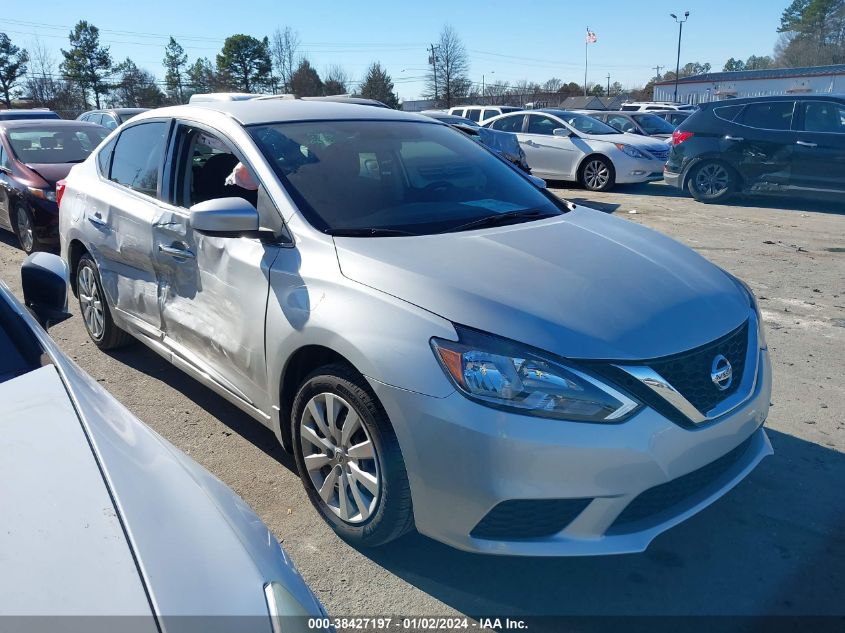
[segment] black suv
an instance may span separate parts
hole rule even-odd
[[[793,193],[809,195],[845,194],[845,95],[807,95],[745,98],[704,104],[674,131],[671,141],[672,147],[664,172],[666,183],[687,190],[698,200],[704,202],[722,201],[734,193]]]

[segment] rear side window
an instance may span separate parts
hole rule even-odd
[[[4,167],[11,170],[11,163],[7,153],[1,142],[0,144],[0,167]]]
[[[806,102],[802,104],[803,112],[803,131],[816,132],[845,134],[845,105],[833,102]]]
[[[794,102],[788,101],[780,101],[776,102],[764,102],[748,104],[738,118],[737,122],[750,127],[761,129],[785,131],[790,130],[794,106]]]
[[[457,109],[453,108],[450,113],[456,116],[464,116],[464,110],[462,109]]]
[[[523,123],[524,115],[513,115],[504,117],[493,122],[490,126],[493,129],[506,132],[517,133],[521,132]]]
[[[121,133],[114,148],[110,176],[111,180],[147,195],[156,196],[158,188],[159,173],[163,159],[170,122],[152,122],[132,126]]]
[[[480,120],[480,116],[481,110],[476,108],[468,109],[465,116],[471,120],[477,122]]]
[[[714,108],[714,113],[717,117],[727,121],[733,121],[737,116],[744,106],[738,105],[731,106],[725,106]]]
[[[490,109],[485,109],[484,111],[483,109],[482,119],[485,120],[491,118],[500,114],[501,113],[496,110]]]

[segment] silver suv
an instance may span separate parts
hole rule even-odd
[[[295,457],[300,476],[315,507],[340,535],[358,545],[382,545],[415,526],[420,532],[464,550],[502,554],[573,555],[642,551],[656,535],[711,503],[746,476],[772,450],[763,428],[771,386],[770,362],[755,299],[746,285],[682,245],[641,226],[562,201],[459,132],[427,117],[372,107],[320,102],[266,100],[181,106],[144,113],[115,131],[61,188],[61,244],[89,335],[104,350],[136,338],[267,426]]]

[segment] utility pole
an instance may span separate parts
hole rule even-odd
[[[679,78],[680,58],[682,34],[683,25],[688,19],[690,12],[686,11],[683,19],[678,18],[676,14],[669,14],[679,24],[679,33],[677,55],[676,71],[674,93],[674,102],[678,103],[678,88]]]
[[[661,76],[660,74],[660,70],[665,67],[658,65],[655,68],[656,72],[656,76],[655,76],[657,80],[660,80]]]
[[[606,96],[610,97],[610,80],[611,76],[608,72],[607,79],[607,91]]]
[[[437,63],[436,51],[437,47],[432,43],[429,50],[430,54],[429,58],[429,62],[432,66],[433,70],[434,87],[435,97],[435,107],[437,107],[439,99],[438,93],[438,89],[436,69],[436,61]]]

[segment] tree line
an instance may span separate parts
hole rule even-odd
[[[38,106],[70,114],[93,108],[116,107],[153,107],[186,103],[193,94],[210,92],[289,93],[301,97],[355,93],[359,96],[378,100],[393,108],[400,106],[392,79],[379,62],[372,62],[361,82],[354,82],[342,67],[335,65],[328,68],[322,77],[301,50],[298,34],[292,28],[277,29],[271,37],[256,38],[250,35],[238,34],[226,38],[220,51],[213,60],[203,57],[190,61],[183,47],[172,36],[164,48],[164,78],[161,82],[149,71],[140,67],[129,57],[121,61],[114,61],[109,46],[101,44],[99,28],[83,19],[75,25],[68,35],[69,47],[61,50],[60,61],[37,40],[29,51],[14,44],[7,34],[0,32],[0,97],[8,109],[14,96],[23,96]]]
[[[270,38],[239,34],[226,38],[220,52],[212,59],[203,56],[191,61],[182,46],[171,36],[163,51],[164,80],[160,80],[128,58],[114,61],[108,46],[101,45],[98,28],[86,21],[79,21],[68,35],[69,45],[58,60],[37,40],[29,51],[15,44],[5,33],[0,32],[0,97],[8,108],[14,95],[26,96],[37,105],[70,114],[94,107],[154,107],[187,102],[192,94],[218,91],[288,93],[301,97],[351,93],[378,100],[396,109],[399,105],[392,78],[379,62],[372,63],[361,81],[355,82],[340,65],[328,66],[322,77],[301,50],[299,35],[290,27],[275,30]],[[560,99],[584,94],[583,84],[553,77],[544,82],[529,81],[477,83],[469,79],[469,56],[457,32],[447,24],[429,50],[424,97],[432,100],[437,108],[479,99],[492,104],[516,104],[552,97]],[[782,13],[774,55],[752,55],[744,60],[732,57],[723,65],[723,71],[735,71],[845,63],[845,0],[793,0]],[[655,82],[675,80],[674,70],[653,76],[644,87],[626,91],[619,82],[588,84],[587,93],[594,96],[613,96],[625,92],[637,99],[651,99]],[[711,63],[687,62],[678,72],[680,78],[712,71]]]

